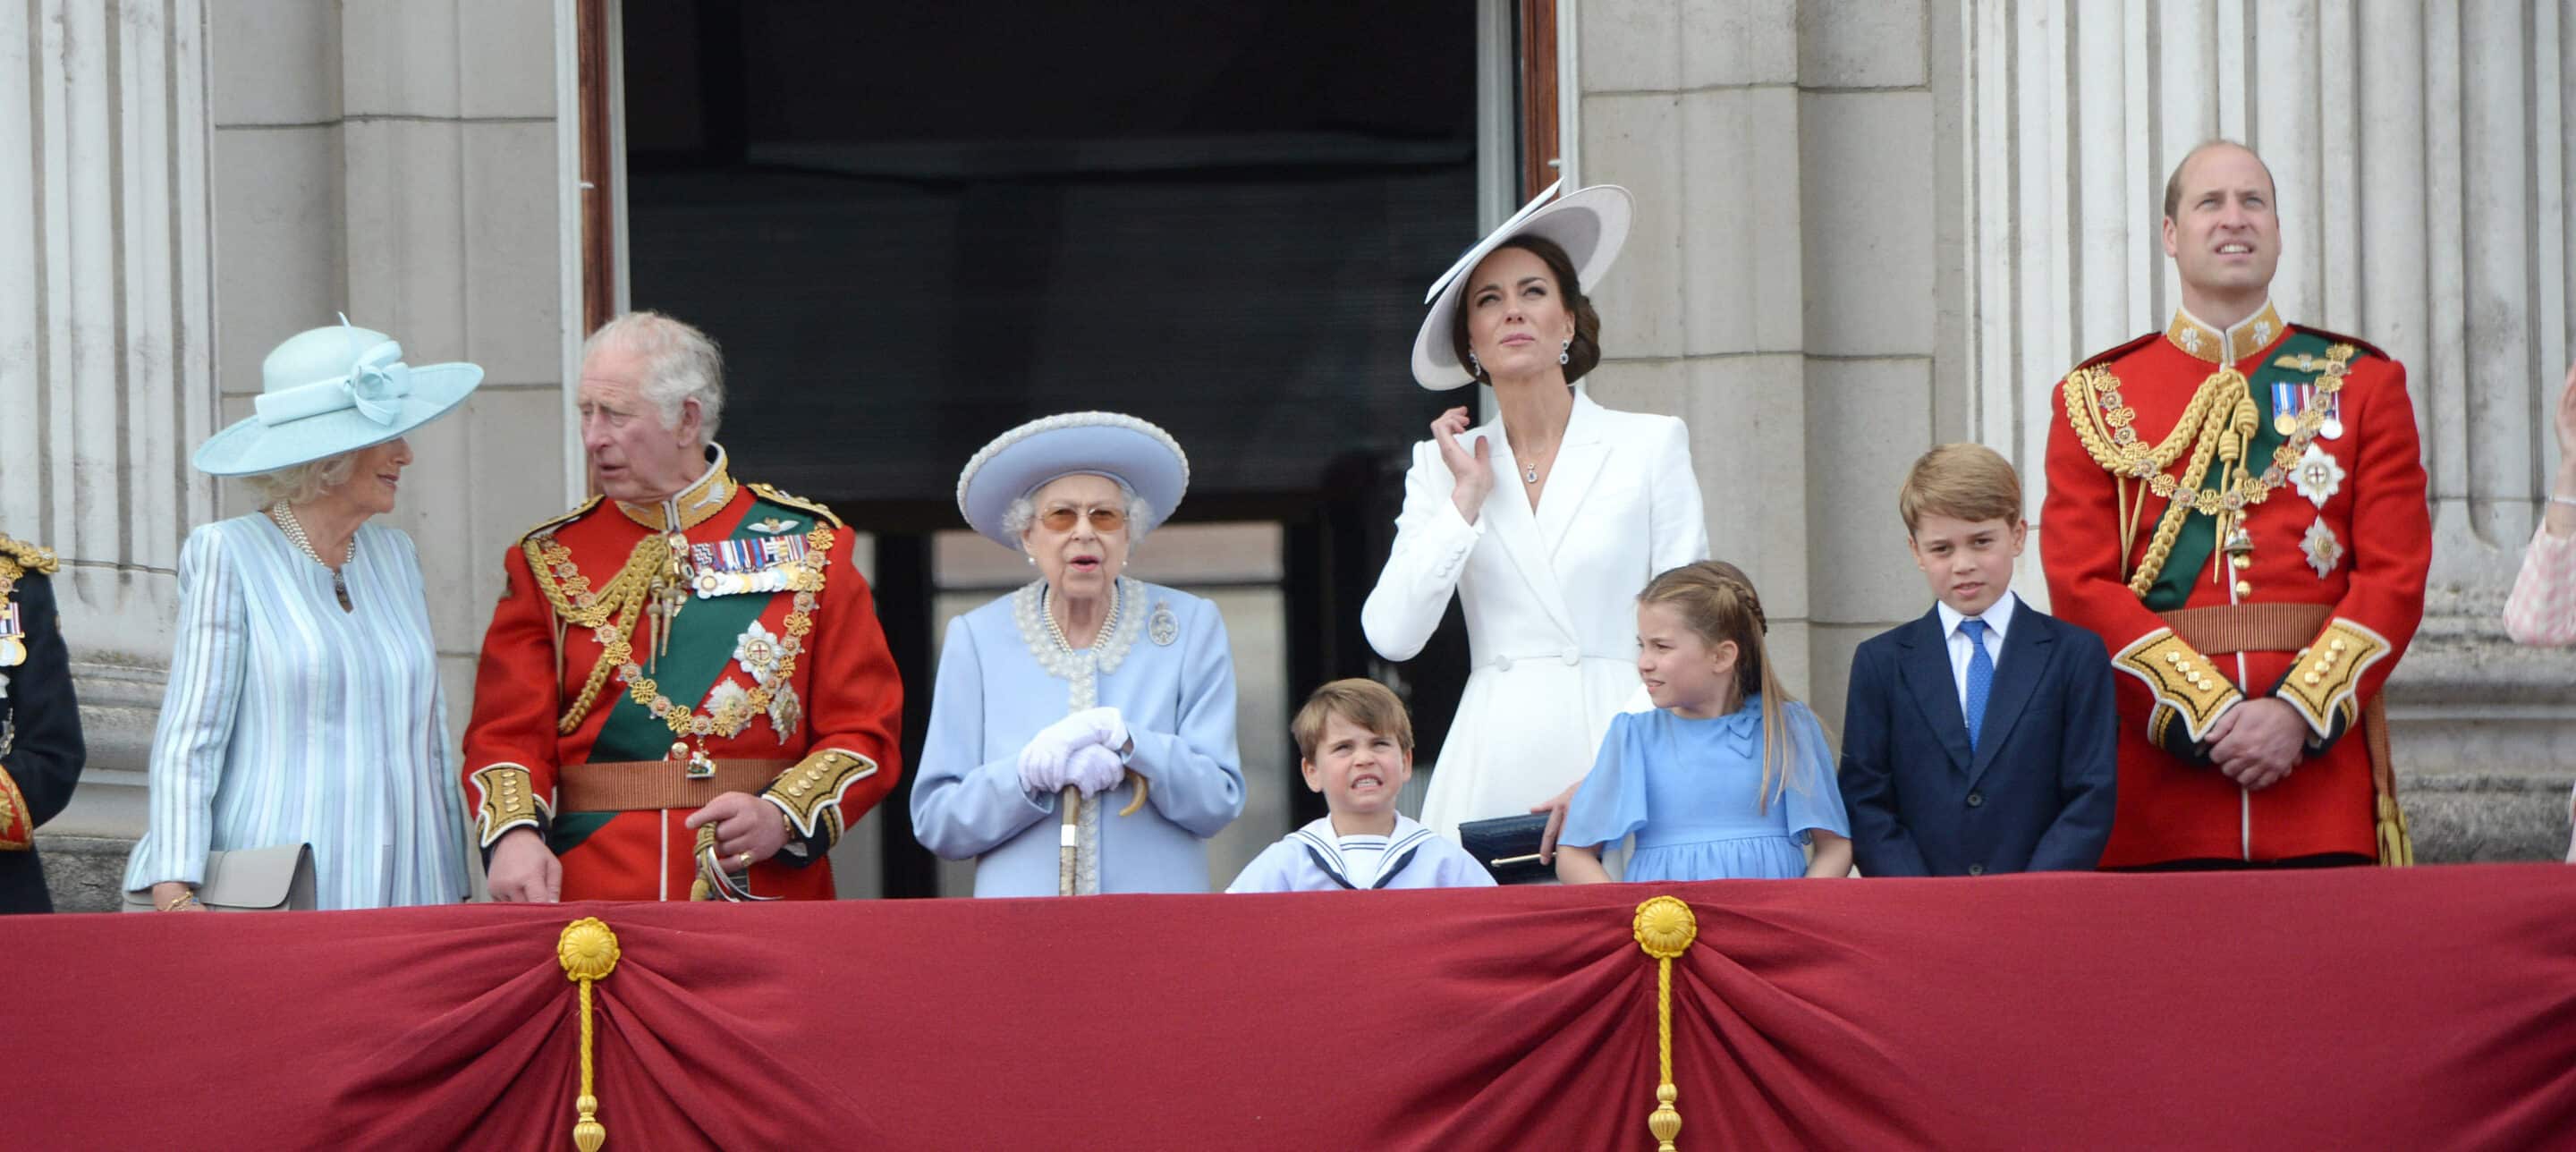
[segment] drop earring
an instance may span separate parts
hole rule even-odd
[[[1560,365],[1570,364],[1570,350],[1572,341],[1570,336],[1562,343],[1559,359]]]
[[[1468,361],[1472,376],[1481,379],[1484,374],[1480,360],[1472,350],[1468,354]]]

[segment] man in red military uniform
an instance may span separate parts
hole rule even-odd
[[[464,785],[496,900],[833,897],[827,853],[842,831],[892,790],[896,777],[901,687],[845,528],[825,507],[733,479],[713,435],[722,406],[721,361],[714,344],[690,325],[647,311],[606,324],[586,346],[578,397],[584,445],[602,497],[537,527],[504,556],[507,584],[485,639],[465,747]]]
[[[2250,150],[2223,140],[2194,149],[2168,181],[2162,236],[2182,280],[2182,306],[2166,328],[2091,358],[2060,382],[2048,448],[2042,558],[2056,614],[2102,635],[2113,651],[2121,725],[2116,816],[2103,867],[2225,867],[2406,861],[2410,853],[2390,789],[2378,694],[2419,624],[2431,545],[2426,478],[2402,366],[2363,341],[2281,321],[2268,298],[2281,243],[2270,172]]]

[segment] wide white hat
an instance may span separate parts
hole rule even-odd
[[[1450,333],[1469,273],[1488,255],[1514,236],[1535,235],[1553,241],[1565,251],[1576,270],[1581,291],[1591,293],[1616,260],[1630,227],[1633,200],[1623,187],[1602,184],[1576,190],[1551,203],[1562,183],[1552,184],[1472,248],[1436,280],[1425,297],[1430,307],[1413,345],[1412,368],[1416,381],[1428,390],[1446,391],[1473,383],[1474,377],[1456,356]]]
[[[1022,543],[1002,525],[1011,504],[1060,477],[1077,474],[1099,474],[1122,481],[1150,506],[1151,518],[1132,529],[1139,536],[1159,526],[1177,508],[1187,489],[1190,470],[1185,452],[1166,431],[1148,422],[1125,414],[1095,411],[1060,414],[1028,422],[1000,435],[969,459],[958,481],[957,503],[963,517],[978,533],[1016,551]]]
[[[349,325],[344,317],[340,326],[311,329],[282,341],[262,362],[263,390],[254,400],[254,414],[214,434],[191,457],[195,467],[214,476],[236,476],[266,473],[392,440],[452,410],[481,382],[483,369],[468,362],[413,367],[404,363],[400,344],[382,333]]]

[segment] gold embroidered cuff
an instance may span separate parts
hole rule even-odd
[[[798,835],[811,839],[819,836],[828,844],[837,841],[844,825],[838,807],[848,786],[877,772],[878,766],[872,759],[840,748],[817,749],[775,780],[762,795],[781,809]]]
[[[2277,690],[2277,696],[2297,710],[2321,740],[2329,740],[2352,725],[2358,716],[2357,689],[2366,668],[2392,650],[2392,645],[2375,631],[2340,616],[2330,620],[2320,635],[2299,653],[2290,672]]]
[[[32,814],[20,789],[6,769],[0,769],[0,851],[25,851],[31,849],[34,830]]]
[[[2149,740],[2161,746],[2171,746],[2165,737],[2174,718],[2182,719],[2190,742],[2197,743],[2225,710],[2243,697],[2237,688],[2210,661],[2167,628],[2159,628],[2136,640],[2113,657],[2114,667],[2146,682],[2157,703],[2149,722]]]
[[[538,807],[530,772],[522,766],[503,763],[477,770],[470,776],[478,794],[476,816],[480,847],[489,848],[508,830],[519,826],[539,827]]]

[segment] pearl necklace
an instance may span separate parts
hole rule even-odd
[[[1051,586],[1041,597],[1039,608],[1048,635],[1061,651],[1070,654],[1076,650],[1069,642],[1048,605],[1053,596]],[[1094,647],[1098,646],[1100,638],[1115,634],[1123,604],[1123,598],[1113,582],[1111,605],[1094,638]]]
[[[355,542],[354,533],[348,543],[341,568],[334,569],[322,559],[288,504],[281,503],[271,508],[271,519],[294,545],[317,564],[331,571],[334,592],[343,611],[353,611],[353,604],[346,585],[345,568],[354,561]]]

